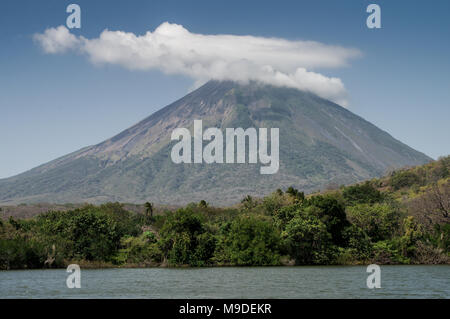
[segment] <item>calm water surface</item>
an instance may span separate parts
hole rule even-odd
[[[315,267],[221,268],[172,269],[121,269],[81,270],[81,289],[67,289],[66,284],[67,274],[65,269],[55,270],[0,271],[0,298],[7,298],[450,298],[450,266],[381,266],[381,289],[367,289],[366,284],[366,267],[358,266],[313,266]]]

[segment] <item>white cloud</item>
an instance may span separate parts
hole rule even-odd
[[[46,53],[51,53],[53,54],[58,53],[62,53],[70,49],[76,48],[80,45],[80,41],[77,37],[70,33],[68,29],[64,26],[60,26],[56,28],[50,28],[46,30],[43,34],[34,34],[34,40],[38,42]]]
[[[94,63],[104,63],[117,64],[132,70],[144,70],[157,69],[168,74],[183,74],[192,78],[199,84],[211,79],[222,80],[233,80],[243,82],[255,80],[274,85],[294,87],[312,92],[345,106],[347,105],[347,94],[341,79],[328,77],[310,70],[321,68],[334,68],[348,65],[349,60],[361,54],[356,49],[333,46],[311,41],[292,41],[283,39],[248,36],[224,35],[207,35],[191,33],[182,26],[165,22],[152,32],[148,32],[143,35],[137,35],[128,32],[104,30],[98,38],[89,39],[74,36],[63,26],[48,29],[42,34],[35,35],[35,39],[47,53],[60,53],[70,49],[78,49]]]

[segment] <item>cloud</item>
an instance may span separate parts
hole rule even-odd
[[[56,28],[50,28],[46,30],[43,34],[34,34],[34,40],[38,42],[46,53],[50,53],[53,54],[58,53],[62,53],[70,49],[76,48],[80,45],[81,41],[77,37],[70,33],[68,29],[64,26],[60,26]]]
[[[345,106],[347,105],[347,94],[342,81],[338,78],[325,76],[312,70],[347,66],[350,59],[360,56],[360,52],[356,49],[322,44],[314,41],[293,41],[277,38],[229,35],[207,35],[191,33],[182,26],[165,22],[153,31],[140,36],[129,32],[104,30],[98,38],[89,39],[74,36],[63,26],[48,29],[42,34],[37,34],[33,37],[47,53],[62,53],[70,49],[76,50],[86,55],[92,63],[99,64],[107,63],[120,65],[131,70],[145,70],[156,69],[168,74],[180,74],[188,76],[195,80],[197,84],[204,83],[210,79],[244,81],[255,80],[274,85],[292,87],[312,92]]]

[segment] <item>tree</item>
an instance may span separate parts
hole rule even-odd
[[[407,216],[403,221],[403,236],[401,236],[399,242],[400,242],[400,246],[403,256],[411,257],[415,254],[416,248],[416,244],[419,240],[423,238],[424,233],[423,230],[423,226],[416,221],[412,216]]]
[[[450,180],[445,184],[441,185],[437,183],[433,183],[431,187],[430,195],[428,197],[428,201],[430,205],[430,208],[435,210],[441,213],[443,217],[448,218],[450,211]]]
[[[339,246],[345,246],[345,240],[343,234],[344,229],[350,225],[347,219],[344,206],[341,199],[340,201],[335,195],[329,195],[320,195],[314,196],[308,201],[308,205],[318,208],[316,211],[317,216],[319,217],[322,222],[326,225],[327,231],[331,234],[333,243]]]
[[[161,230],[160,235],[159,247],[171,265],[189,265],[194,266],[210,264],[210,259],[212,258],[215,247],[215,241],[207,232],[203,222],[203,216],[189,209],[181,209],[176,212],[169,214]]]
[[[149,202],[147,202],[144,204],[146,211],[146,218],[147,222],[151,221],[153,217],[153,203]]]
[[[201,200],[198,205],[200,208],[206,208],[208,207],[208,203],[204,200]]]
[[[89,205],[80,209],[62,212],[56,211],[52,211],[38,216],[36,222],[36,226],[39,232],[39,237],[44,238],[47,244],[56,244],[57,259],[61,255],[66,259],[77,259],[107,261],[112,261],[113,257],[120,245],[120,240],[122,236],[134,234],[134,227],[130,227],[127,223],[134,223],[132,219],[124,218],[124,221],[104,206],[98,207]]]
[[[369,181],[362,184],[358,184],[347,187],[343,190],[343,195],[347,203],[351,205],[358,204],[366,203],[371,204],[379,202],[383,200],[383,194],[374,187]]]
[[[215,255],[215,259],[220,263],[236,265],[252,265],[256,266],[269,265],[278,265],[280,261],[279,248],[280,239],[279,232],[276,228],[269,220],[259,216],[242,216],[235,219],[229,224],[222,228],[222,233],[219,240],[218,248]]]
[[[390,183],[391,187],[395,190],[398,190],[405,187],[409,187],[415,184],[421,185],[421,180],[419,176],[413,172],[408,170],[404,170],[402,171],[394,172],[390,179]]]
[[[373,246],[370,238],[364,230],[357,226],[352,224],[344,230],[344,236],[347,242],[348,250],[356,260],[369,260],[371,256],[373,250]]]
[[[303,201],[305,198],[304,192],[299,192],[298,189],[296,189],[291,186],[286,190],[286,194],[288,194],[294,198],[294,200]]]
[[[421,223],[427,227],[429,231],[433,229],[433,225],[441,223],[441,224],[449,222],[450,212],[450,180],[445,180],[436,182],[426,187],[425,191],[421,194],[413,198],[407,202],[407,208],[410,214],[416,218]]]
[[[248,195],[242,199],[241,202],[243,205],[245,209],[250,209],[256,206],[256,204],[253,199],[252,196]]]
[[[284,230],[286,226],[294,217],[299,215],[302,213],[301,208],[299,205],[289,205],[291,206],[286,206],[279,209],[274,212],[274,223],[280,230]]]
[[[297,264],[322,264],[327,262],[328,258],[328,253],[331,247],[331,236],[327,231],[326,226],[317,216],[311,215],[300,215],[295,217],[286,225],[286,229],[281,233],[290,256],[294,258]]]
[[[369,235],[373,242],[389,239],[393,237],[399,229],[400,225],[401,215],[398,209],[388,204],[381,204],[377,203],[372,205],[365,204],[361,204],[350,207],[347,208],[347,215],[351,223],[354,224],[362,229]]]

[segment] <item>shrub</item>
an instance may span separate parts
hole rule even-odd
[[[47,256],[45,248],[43,244],[35,240],[25,240],[27,239],[19,236],[13,239],[0,239],[0,270],[31,268],[42,268]]]
[[[347,219],[345,211],[345,207],[340,199],[334,195],[328,194],[330,195],[319,195],[311,197],[308,201],[308,205],[318,208],[317,213],[316,213],[320,219],[326,226],[327,231],[331,234],[331,237],[334,244],[340,246],[345,246],[345,241],[343,237],[343,233],[344,229],[350,225]]]
[[[47,240],[48,243],[57,245],[58,250],[63,249],[66,258],[84,259],[89,261],[93,260],[110,261],[120,244],[120,239],[125,228],[121,228],[110,214],[103,211],[96,207],[88,206],[84,208],[72,211],[62,212],[50,212],[39,216],[37,221],[40,231]]]
[[[398,241],[394,240],[384,240],[386,241],[381,241],[374,243],[373,248],[373,254],[372,263],[383,264],[410,264],[410,259],[404,257],[401,253],[399,246]]]
[[[344,237],[347,242],[348,251],[352,256],[354,260],[364,261],[369,260],[372,255],[373,251],[373,246],[370,238],[364,230],[359,227],[355,225],[350,225],[344,232]]]
[[[351,186],[344,188],[343,195],[346,201],[350,205],[361,204],[365,203],[372,204],[383,201],[383,194],[379,191],[369,182],[364,183]]]
[[[302,206],[298,205],[289,205],[291,206],[286,206],[274,212],[274,217],[273,215],[275,225],[281,230],[283,230],[290,221],[291,220],[296,216],[298,216],[301,212]]]
[[[156,243],[156,238],[148,234],[154,235],[150,232],[141,235],[142,236],[136,237],[126,236],[121,239],[120,248],[117,255],[114,260],[116,264],[133,263],[147,263],[145,264],[153,263],[162,262],[162,256],[158,246]]]
[[[174,265],[206,265],[210,263],[215,247],[215,240],[207,232],[203,222],[203,216],[189,209],[179,209],[176,213],[168,215],[160,233],[161,239],[159,243],[160,248],[168,260],[169,264]]]
[[[346,208],[349,221],[357,226],[366,232],[372,240],[374,242],[392,238],[399,229],[400,225],[401,215],[398,209],[388,204],[376,204],[372,205],[364,204],[360,204]]]
[[[283,207],[284,201],[283,195],[276,192],[264,198],[262,204],[264,211],[265,214],[273,216],[277,211]]]
[[[230,223],[226,223],[222,228],[222,231],[215,256],[215,260],[222,264],[245,265],[278,265],[280,262],[279,247],[280,239],[278,231],[270,221],[258,216],[242,216],[237,218]]]
[[[419,176],[413,172],[411,171],[406,170],[404,171],[400,171],[396,172],[392,175],[390,179],[390,183],[391,187],[395,190],[398,190],[405,187],[409,187],[415,184],[421,184],[421,180]]]
[[[295,259],[296,264],[321,264],[325,263],[329,260],[329,256],[331,244],[331,236],[327,231],[326,226],[318,217],[311,215],[306,216],[297,216],[290,220],[282,234],[283,239],[290,256]]]

